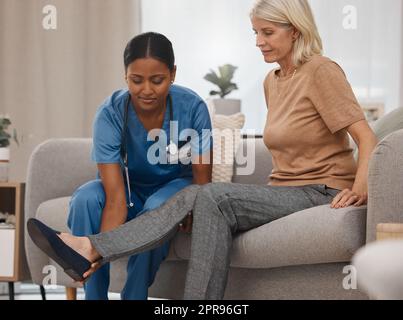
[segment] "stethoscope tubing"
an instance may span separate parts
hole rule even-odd
[[[129,92],[125,105],[124,116],[124,124],[122,132],[121,147],[120,153],[124,164],[124,168],[125,178],[126,181],[129,200],[128,207],[130,208],[134,207],[134,203],[132,201],[131,194],[131,190],[129,178],[128,162],[127,141],[128,114],[130,105],[131,96]],[[168,94],[168,101],[170,117],[169,121],[170,125],[169,126],[171,131],[171,123],[173,120],[173,107],[172,98],[170,94]],[[167,148],[167,152],[169,152],[171,146],[172,140]],[[177,146],[175,145],[175,146],[177,150]]]

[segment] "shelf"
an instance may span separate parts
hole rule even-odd
[[[15,229],[5,228],[0,228],[0,282],[13,282],[22,281],[30,279],[30,275],[26,258],[24,242],[24,227],[25,223],[24,218],[24,206],[25,184],[18,182],[0,182],[0,212],[7,213],[15,215]]]

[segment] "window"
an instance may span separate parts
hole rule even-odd
[[[160,31],[173,41],[178,66],[177,83],[187,86],[199,93],[203,98],[207,98],[212,85],[202,78],[212,68],[228,63],[238,66],[234,79],[240,89],[232,93],[229,97],[242,99],[242,110],[246,116],[245,129],[256,129],[259,134],[264,128],[266,110],[263,91],[263,81],[266,75],[275,65],[269,65],[264,62],[259,51],[255,46],[255,39],[249,19],[249,11],[255,0],[148,0],[142,2],[142,31]],[[402,83],[402,20],[403,6],[401,0],[335,0],[329,1],[311,0],[311,4],[324,44],[325,54],[340,64],[344,70],[360,102],[364,104],[384,104],[387,112],[399,107]],[[343,12],[346,6],[353,6],[357,14],[357,29],[346,29],[343,22],[351,11]]]

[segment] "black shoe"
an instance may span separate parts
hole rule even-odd
[[[32,240],[41,250],[62,267],[67,274],[76,281],[84,281],[83,275],[91,266],[91,262],[89,261],[63,242],[59,237],[60,232],[53,230],[38,220],[36,219],[32,218],[27,221],[27,230]]]

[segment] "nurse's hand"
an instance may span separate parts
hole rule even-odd
[[[191,233],[192,229],[192,225],[193,219],[191,211],[187,216],[179,225],[179,231],[187,233]]]
[[[99,262],[93,262],[91,266],[89,270],[88,270],[83,274],[84,280],[79,282],[82,284],[84,284],[94,272],[98,270],[101,266]]]

